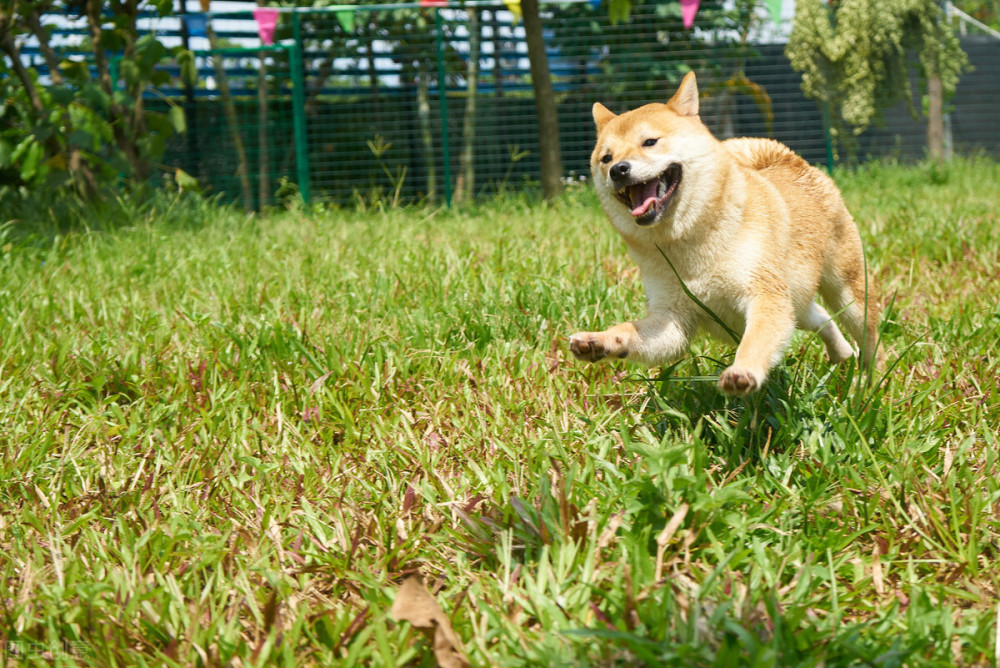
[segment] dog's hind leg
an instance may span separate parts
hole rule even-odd
[[[830,315],[819,305],[813,300],[804,314],[800,313],[797,319],[799,327],[805,330],[817,332],[825,345],[830,360],[834,365],[854,356],[855,351],[845,338]]]
[[[859,249],[857,254],[845,262],[828,264],[820,281],[819,292],[828,307],[858,345],[864,365],[870,368],[877,359],[878,325],[880,315],[879,296],[873,280],[867,279],[863,259]]]

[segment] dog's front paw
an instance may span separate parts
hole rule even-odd
[[[757,390],[761,384],[761,379],[753,372],[747,369],[731,366],[723,371],[719,376],[718,385],[721,391],[727,394],[741,396],[747,395]]]
[[[623,358],[627,356],[627,351],[620,338],[610,335],[606,332],[585,332],[572,335],[569,340],[571,352],[579,359],[586,361],[595,362],[610,356],[614,357]]]

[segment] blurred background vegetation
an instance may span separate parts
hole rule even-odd
[[[250,3],[218,2],[204,7],[185,1],[2,0],[0,15],[0,203],[10,212],[31,201],[49,204],[65,195],[91,202],[150,185],[217,194],[250,210],[310,197],[344,206],[457,203],[513,189],[539,190],[551,198],[568,182],[587,178],[593,135],[589,107],[597,99],[617,111],[666,98],[686,71],[696,70],[703,96],[703,120],[717,135],[772,135],[814,162],[854,164],[878,156],[947,159],[954,151],[997,153],[1000,141],[993,111],[1000,102],[1000,84],[987,68],[1000,57],[997,2],[821,0],[704,0],[690,29],[683,25],[680,2],[585,1],[546,3],[453,2],[449,3],[280,6],[274,47],[264,48]]]

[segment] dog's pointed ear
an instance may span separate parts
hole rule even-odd
[[[677,91],[667,103],[668,107],[680,116],[697,116],[699,112],[699,96],[695,73],[691,70],[684,77]]]
[[[598,101],[593,105],[592,112],[598,133],[604,128],[606,124],[617,116]]]

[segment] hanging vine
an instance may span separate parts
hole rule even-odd
[[[934,0],[831,0],[828,5],[820,0],[799,0],[796,6],[796,16],[786,53],[793,67],[802,74],[802,89],[807,96],[821,103],[829,103],[832,114],[832,132],[841,139],[849,141],[851,136],[859,134],[880,117],[881,111],[904,99],[916,116],[916,109],[907,70],[907,59],[911,53],[916,53],[924,81],[933,76],[940,78],[945,99],[953,94],[961,73],[969,64],[956,36],[947,25],[941,6]]]

